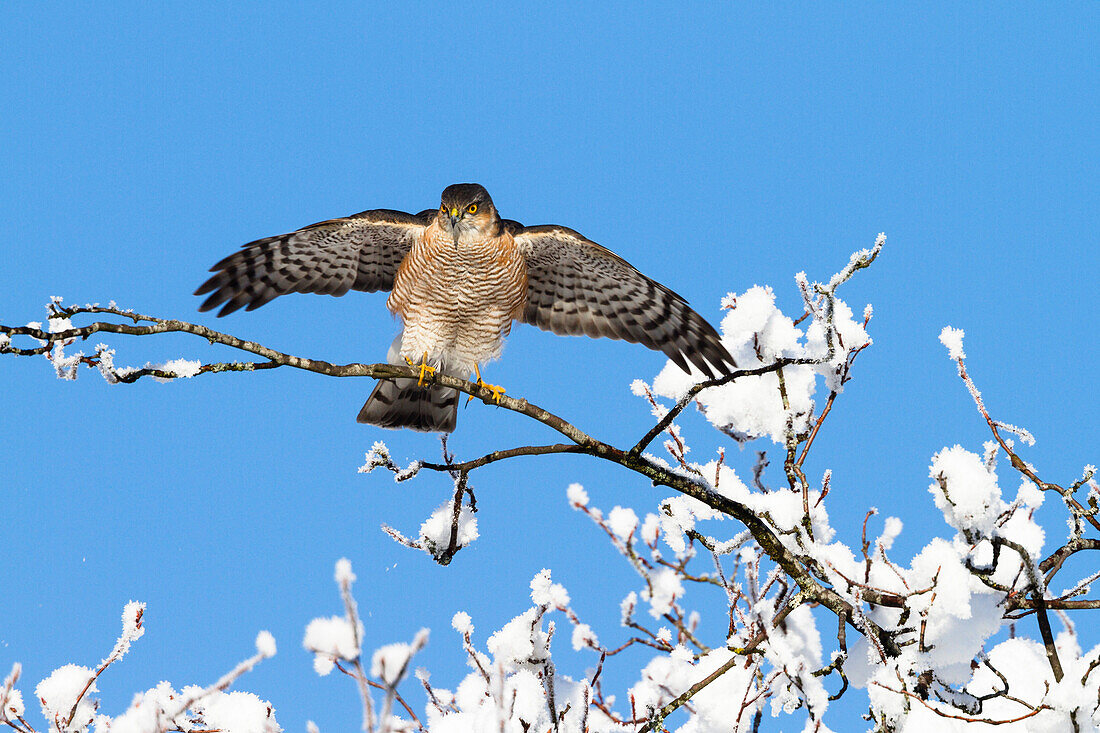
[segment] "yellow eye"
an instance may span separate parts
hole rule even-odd
[[[468,213],[472,214],[476,213],[478,209],[478,205],[476,204],[470,204],[467,209]]]
[[[441,205],[441,207],[440,211],[445,214],[447,210],[445,205]]]

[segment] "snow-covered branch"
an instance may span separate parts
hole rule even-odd
[[[724,298],[723,343],[740,368],[715,380],[668,365],[651,383],[637,380],[632,391],[647,402],[656,422],[627,446],[616,447],[542,407],[505,395],[499,406],[555,429],[566,442],[504,448],[462,461],[442,443],[442,458],[398,466],[383,443],[374,444],[360,471],[387,470],[399,482],[445,473],[453,484],[415,534],[384,527],[393,539],[444,564],[478,537],[474,481],[480,468],[524,457],[581,454],[616,465],[671,493],[652,507],[597,508],[579,483],[565,489],[569,504],[588,520],[637,580],[636,588],[620,600],[621,627],[609,629],[579,615],[566,590],[544,569],[531,582],[531,606],[480,642],[469,614],[458,611],[452,621],[470,672],[452,689],[438,685],[424,669],[414,674],[425,699],[422,716],[406,690],[412,657],[429,642],[426,629],[408,643],[390,644],[363,661],[364,629],[352,592],[353,574],[346,559],[336,564],[344,615],[316,618],[307,627],[304,642],[320,675],[336,669],[355,680],[365,731],[661,731],[677,720],[685,733],[756,729],[765,713],[802,716],[806,730],[824,730],[831,703],[843,695],[865,694],[874,726],[884,731],[941,729],[945,721],[1063,730],[1100,724],[1100,648],[1084,651],[1068,612],[1100,610],[1100,598],[1087,597],[1100,572],[1088,568],[1065,582],[1067,559],[1100,551],[1100,492],[1091,463],[1070,481],[1049,482],[1022,457],[1013,440],[1034,444],[1029,431],[994,418],[966,367],[962,330],[945,328],[940,338],[992,436],[978,451],[947,445],[930,458],[928,492],[944,519],[944,532],[911,557],[898,557],[892,547],[904,524],[869,507],[859,538],[843,538],[830,522],[829,501],[844,493],[844,476],[824,467],[820,479],[808,475],[829,416],[853,378],[857,356],[871,346],[869,304],[856,315],[837,291],[883,252],[884,234],[823,283],[794,277],[804,312],[792,319],[777,308],[774,290],[759,286]],[[49,325],[0,326],[0,353],[47,357],[60,377],[73,378],[81,365],[96,368],[111,383],[290,366],[330,376],[417,377],[412,367],[330,363],[288,355],[199,326],[95,306],[65,308],[56,300],[48,306]],[[181,360],[133,369],[114,365],[114,351],[102,345],[90,356],[65,354],[66,347],[97,332],[140,335],[182,331],[260,357],[265,361],[203,363]],[[694,404],[721,437],[758,448],[749,456],[720,447],[710,457],[694,458],[691,438],[677,420]],[[83,692],[52,704],[59,731],[92,724],[82,700],[95,691],[95,679],[130,643],[122,640],[98,671],[78,669]],[[1050,494],[1067,510],[1068,534],[1053,551],[1036,512]],[[16,667],[0,692],[3,722],[26,733]],[[622,697],[610,690],[605,668],[644,656],[634,683]],[[163,712],[170,724],[224,685],[185,693]],[[567,673],[571,660],[553,645],[559,627],[569,629],[573,656],[590,659],[583,673]],[[428,379],[486,400],[493,394],[477,384],[437,374]],[[131,321],[72,326],[72,317],[99,313]],[[996,463],[1006,455],[1018,488],[1006,492]],[[770,445],[780,452],[778,482],[768,470]],[[724,609],[719,618],[702,613],[716,602]]]
[[[59,733],[165,733],[172,731],[223,731],[227,733],[281,733],[282,729],[275,720],[273,706],[249,692],[225,692],[238,678],[264,659],[274,656],[276,651],[274,637],[264,630],[256,638],[256,655],[244,661],[214,684],[208,687],[186,686],[178,692],[166,681],[135,696],[128,710],[114,717],[98,713],[97,682],[103,673],[126,654],[131,644],[144,634],[143,622],[145,603],[129,602],[122,613],[123,630],[111,651],[95,670],[70,663],[56,669],[35,687],[34,694],[39,702],[49,730]],[[22,694],[15,687],[21,674],[21,667],[17,662],[0,690],[0,722],[22,733],[38,733],[26,719]]]

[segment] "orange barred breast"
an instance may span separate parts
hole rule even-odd
[[[503,338],[509,332],[512,320],[520,316],[525,305],[527,285],[526,264],[511,235],[505,231],[496,237],[463,240],[457,243],[433,222],[415,243],[399,267],[387,305],[391,311],[401,316],[405,325],[401,351],[403,355],[417,360],[426,351],[430,356],[468,368],[499,356]]]

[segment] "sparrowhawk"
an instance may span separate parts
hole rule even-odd
[[[215,274],[196,290],[196,295],[210,293],[199,309],[204,312],[221,306],[220,317],[243,307],[250,311],[285,293],[302,292],[342,295],[351,289],[370,292],[389,289],[388,310],[401,316],[403,328],[389,350],[388,363],[422,365],[421,376],[435,370],[464,379],[475,373],[481,383],[479,366],[499,356],[514,319],[560,334],[621,339],[659,350],[687,372],[689,361],[710,377],[727,372],[736,365],[713,327],[672,290],[642,274],[620,257],[569,228],[553,225],[526,227],[514,220],[501,219],[485,187],[474,183],[452,184],[443,191],[439,208],[412,214],[382,208],[314,224],[291,233],[256,240],[211,267]],[[358,415],[358,421],[384,427],[449,432],[455,429],[459,392],[413,379],[380,380]],[[504,390],[488,385],[498,396]]]

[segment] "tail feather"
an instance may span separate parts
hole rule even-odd
[[[429,432],[453,432],[456,426],[459,391],[449,388],[431,385],[418,386],[413,379],[380,380],[357,416],[357,422],[370,424],[385,428],[407,428]]]

